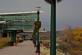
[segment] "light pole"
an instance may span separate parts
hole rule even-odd
[[[51,26],[50,37],[50,55],[56,55],[56,33],[55,35],[56,32],[56,28],[55,30],[56,26],[55,27],[56,23],[56,13],[55,15],[56,11],[56,0],[44,0],[47,2],[50,4],[51,4],[51,24],[50,28]]]
[[[56,53],[55,46],[56,48],[56,36],[55,32],[56,34],[56,29],[54,28],[56,28],[55,24],[56,26],[56,13],[55,15],[56,11],[56,1],[52,1],[54,2],[51,2],[51,27],[50,40],[50,45],[51,43],[50,51],[50,55],[55,55]]]
[[[51,26],[50,39],[50,46],[51,44],[50,49],[50,55],[56,55],[56,33],[55,35],[56,31],[56,0],[44,0],[47,2],[50,4],[51,4],[51,24],[50,28]],[[57,0],[57,2],[60,2],[62,0]]]

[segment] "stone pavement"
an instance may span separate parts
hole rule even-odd
[[[6,47],[2,49],[0,49],[0,55],[37,55],[35,53],[35,49],[32,42],[30,41],[25,41],[22,43],[20,43],[16,46],[12,46]]]

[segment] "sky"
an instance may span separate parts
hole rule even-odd
[[[62,0],[62,2],[58,3],[56,6],[56,29],[59,30],[63,29],[63,27],[67,26],[71,26],[73,28],[77,26],[81,26],[82,28],[82,0]]]
[[[0,12],[14,12],[25,11],[29,11],[36,10],[36,7],[40,6],[42,8],[40,10],[44,11],[44,13],[40,14],[40,19],[42,23],[42,29],[45,28],[48,32],[50,29],[50,15],[51,11],[50,6],[51,8],[50,4],[47,3],[43,0],[0,0]],[[82,0],[62,0],[62,2],[58,3],[57,2],[56,9],[56,30],[60,30],[64,28],[62,27],[69,26],[70,24],[71,27],[82,26],[82,10],[81,12],[82,8]]]
[[[36,7],[40,6],[42,8],[39,10],[45,11],[41,14],[40,15],[40,19],[42,23],[42,28],[41,29],[45,28],[48,32],[50,29],[50,17],[51,9],[50,8],[51,6],[43,0],[0,0],[0,12],[16,12],[25,11],[29,11],[36,10]]]

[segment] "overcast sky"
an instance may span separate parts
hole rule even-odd
[[[56,9],[56,24],[57,30],[61,29],[65,26],[71,25],[70,26],[74,27],[80,25],[78,26],[82,26],[82,0],[63,0],[63,1],[57,4]],[[13,12],[24,11],[28,11],[35,10],[35,7],[40,6],[41,6],[41,10],[45,12],[39,16],[42,17],[40,18],[42,22],[42,28],[46,28],[47,30],[51,29],[49,28],[50,24],[50,5],[45,2],[43,1],[45,0],[0,0],[0,12]]]
[[[36,7],[40,6],[42,11],[44,11],[44,13],[40,15],[40,18],[42,22],[42,28],[47,28],[45,29],[49,30],[50,20],[50,5],[48,4],[43,0],[0,0],[0,12],[14,12],[25,11],[29,11],[36,10]]]
[[[56,24],[57,30],[61,29],[65,26],[66,26],[70,25],[71,27],[82,26],[82,0],[63,0],[61,3],[57,4],[56,8],[57,6],[56,10],[57,8],[56,13],[57,13],[56,18],[57,16],[56,20]]]

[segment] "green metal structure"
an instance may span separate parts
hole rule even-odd
[[[2,26],[3,30],[3,32],[9,33],[9,34],[11,37],[11,41],[14,43],[16,43],[16,34],[17,30],[27,30],[28,31],[33,29],[33,24],[37,19],[37,11],[32,11],[34,12],[23,12],[9,13],[0,13],[0,22],[3,21],[5,21],[4,29]]]
[[[22,30],[20,29],[24,30],[27,30],[32,29],[32,26],[37,17],[36,13],[19,13],[15,14],[17,13],[14,13],[10,14],[0,14],[0,20],[2,21],[6,21],[6,26],[7,24],[6,29],[7,30]]]

